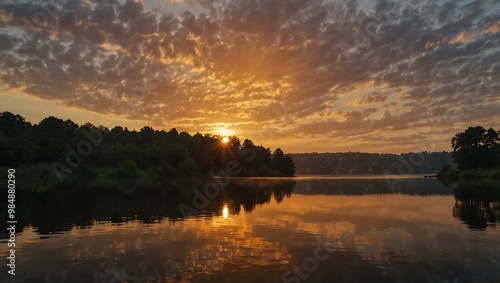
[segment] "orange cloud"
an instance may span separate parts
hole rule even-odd
[[[468,41],[475,37],[479,34],[479,31],[465,31],[460,34],[454,39],[450,41],[446,42],[449,44],[463,43]]]
[[[481,33],[482,35],[486,34],[495,33],[499,33],[500,31],[500,21],[496,21],[495,23],[489,23],[485,25],[486,27]]]
[[[433,42],[427,42],[425,45],[425,49],[433,48],[433,47],[444,44],[458,44],[467,42],[481,35],[485,35],[489,34],[498,33],[500,32],[500,20],[493,23],[489,23],[485,24],[481,30],[463,31],[459,35],[452,39],[447,36],[445,36],[440,40]]]

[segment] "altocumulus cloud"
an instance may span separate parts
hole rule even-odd
[[[467,112],[466,120],[490,123],[499,117],[500,15],[498,1],[307,1],[307,0],[222,1],[222,0],[164,1],[161,11],[169,11],[169,5],[183,5],[180,13],[178,7],[171,12],[160,12],[141,0],[108,0],[7,1],[0,4],[0,80],[5,87],[15,88],[42,99],[55,99],[70,107],[91,110],[105,115],[126,114],[128,118],[148,121],[156,125],[182,125],[195,131],[219,122],[236,125],[240,132],[250,133],[257,128],[272,127],[275,139],[310,135],[324,141],[351,140],[368,146],[373,137],[384,136],[383,132],[392,132],[384,141],[400,143],[421,132],[423,138],[432,136],[429,132],[433,128],[464,122],[462,113]],[[475,110],[467,110],[467,104],[475,104]]]

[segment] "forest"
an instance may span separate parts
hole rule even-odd
[[[356,174],[360,175],[369,174],[434,174],[445,165],[454,165],[451,153],[447,152],[422,152],[398,154],[384,154],[372,153],[350,152],[340,152],[338,153],[315,153],[291,154],[296,166],[297,175],[347,175]]]
[[[174,128],[169,131],[159,130],[146,126],[137,131],[117,126],[111,129],[89,123],[79,125],[70,120],[65,120],[52,116],[45,118],[37,124],[28,123],[24,117],[8,112],[0,112],[0,166],[17,167],[21,166],[27,174],[46,177],[52,174],[60,178],[69,174],[117,176],[142,176],[147,175],[169,177],[206,175],[213,172],[239,176],[295,176],[295,167],[293,159],[279,148],[272,152],[270,148],[255,144],[247,139],[241,142],[237,136],[225,137],[218,135],[179,132]]]

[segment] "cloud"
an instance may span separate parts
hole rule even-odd
[[[366,95],[356,99],[352,100],[347,103],[350,105],[368,105],[376,103],[379,103],[387,101],[387,96],[385,95],[373,92],[373,93]]]
[[[439,45],[444,44],[461,44],[469,42],[475,39],[480,36],[484,36],[490,34],[500,33],[500,21],[496,21],[492,22],[486,22],[481,29],[471,30],[462,31],[459,35],[451,39],[447,36],[444,36],[441,40],[434,42],[427,42],[425,46],[427,48],[432,48]]]
[[[454,110],[464,98],[476,95],[481,106],[499,102],[492,90],[498,87],[500,24],[496,6],[478,1],[406,4],[394,1],[378,0],[371,10],[361,9],[356,1],[340,2],[304,1],[189,0],[185,1],[187,11],[165,13],[149,8],[140,0],[112,1],[57,0],[50,5],[39,1],[9,2],[0,4],[0,82],[10,88],[24,87],[24,92],[42,99],[54,99],[70,107],[90,110],[105,115],[124,115],[130,119],[150,121],[166,127],[189,121],[200,122],[189,126],[194,132],[217,122],[232,123],[246,129],[276,127],[275,137],[290,136],[294,133],[327,135],[331,132],[356,135],[363,132],[400,131],[413,127],[430,127],[434,117],[443,112],[443,106]],[[487,119],[479,114],[471,113],[471,118]]]
[[[3,51],[12,49],[12,41],[15,39],[11,38],[14,36],[7,34],[0,34],[0,51]]]

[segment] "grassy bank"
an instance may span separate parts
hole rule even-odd
[[[500,179],[500,167],[488,168],[480,168],[465,170],[461,170],[453,168],[449,166],[444,166],[438,173],[437,175],[439,179],[449,180],[472,179]]]

